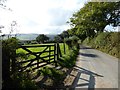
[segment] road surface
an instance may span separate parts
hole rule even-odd
[[[65,82],[66,86],[70,86],[70,87],[75,89],[80,88],[118,88],[118,59],[114,57],[97,50],[87,47],[83,46],[82,46],[80,46],[80,49],[76,64],[76,65],[71,72],[67,77],[65,80]]]

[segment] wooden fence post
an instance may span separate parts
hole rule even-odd
[[[8,51],[4,49],[2,49],[2,78],[5,82],[6,81],[10,79],[10,58],[9,51]]]
[[[38,55],[36,56],[37,60],[37,68],[39,68],[39,57],[38,59],[39,56]]]
[[[59,45],[58,47],[59,43],[57,43],[57,60],[59,60]]]
[[[57,49],[57,44],[54,44],[54,59],[55,67],[57,67],[56,54],[57,56],[57,51],[56,47]]]
[[[62,57],[62,54],[60,48],[60,46],[59,43],[57,49],[58,47],[58,56]],[[58,57],[58,59],[59,59],[59,58]]]
[[[63,43],[64,47],[64,54],[66,54],[65,46],[65,42]]]
[[[37,68],[39,68],[39,59],[37,59]]]
[[[50,64],[50,60],[51,50],[51,46],[49,46],[49,61],[48,61]]]

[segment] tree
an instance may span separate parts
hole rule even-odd
[[[5,4],[6,0],[0,0],[0,7],[1,5],[3,9],[4,8],[7,6]]]
[[[0,33],[2,33],[2,30],[1,29],[5,27],[1,25],[0,26]]]
[[[71,30],[74,30],[74,34],[78,36],[81,36],[79,35],[83,36],[94,37],[96,35],[96,31],[97,33],[99,32],[103,32],[105,27],[107,26],[105,25],[111,25],[116,26],[120,25],[120,2],[88,2],[87,4],[77,12],[73,14],[74,15],[70,18],[70,22],[69,23],[71,24],[72,28]],[[69,31],[70,33],[70,30]]]
[[[68,31],[63,31],[60,35],[62,39],[70,37],[69,36],[69,35]]]
[[[60,36],[61,35],[57,35],[54,37],[54,41],[57,42],[61,42],[62,40]]]
[[[16,21],[12,21],[11,26],[11,28],[9,33],[8,38],[10,38],[12,33],[16,30],[17,24],[17,22]],[[18,34],[15,34],[15,38],[16,36]]]
[[[44,43],[44,42],[49,40],[49,36],[48,38],[47,36],[43,34],[39,34],[37,38],[36,36],[36,41],[39,43]]]
[[[6,5],[7,0],[0,0],[0,5],[1,7],[0,8],[2,8],[6,10],[12,11],[10,7],[9,9]]]

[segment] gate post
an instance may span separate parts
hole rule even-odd
[[[57,60],[59,60],[59,43],[57,43]]]
[[[57,49],[57,44],[55,42],[54,47],[54,59],[55,67],[57,67],[56,54],[57,56],[57,51],[56,47]]]
[[[66,54],[65,45],[65,41],[63,42],[64,50],[64,54]]]
[[[49,59],[48,63],[50,63],[50,59],[51,51],[51,46],[49,46]]]
[[[3,48],[2,49],[2,81],[4,81],[5,86],[7,82],[10,78],[10,58],[9,51],[8,51]]]

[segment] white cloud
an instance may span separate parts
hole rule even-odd
[[[105,30],[110,32],[111,31],[118,32],[120,27],[120,26],[114,27],[111,25],[107,25],[105,28]]]
[[[12,12],[6,10],[2,10],[0,7],[0,13],[2,13],[0,17],[0,20],[5,27],[6,25],[6,28],[1,32],[6,33],[8,33],[10,29],[10,23],[14,20],[16,20],[18,24],[17,27],[18,31],[16,32],[23,33],[57,33],[55,34],[60,33],[64,30],[70,27],[66,24],[66,23],[72,15],[73,13],[74,12],[82,7],[84,3],[84,1],[81,2],[80,0],[8,0],[6,5],[12,9]]]

